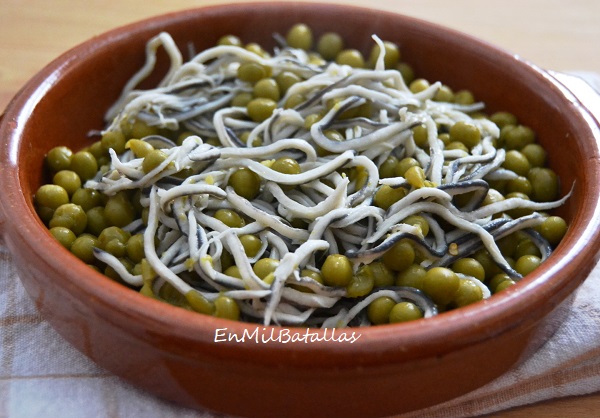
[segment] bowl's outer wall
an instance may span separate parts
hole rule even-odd
[[[167,16],[110,32],[64,55],[35,77],[12,103],[2,123],[2,180],[6,198],[2,202],[2,231],[25,286],[42,313],[66,339],[107,369],[160,396],[186,404],[242,415],[310,414],[325,416],[334,412],[351,416],[387,415],[435,404],[471,390],[496,377],[541,343],[540,321],[560,304],[583,280],[597,260],[598,201],[598,129],[575,100],[542,71],[521,60],[472,38],[409,18],[362,9],[310,4],[216,6]],[[78,149],[89,142],[88,130],[103,128],[103,115],[127,80],[143,63],[145,42],[162,29],[171,33],[185,53],[190,42],[198,51],[214,44],[221,35],[233,33],[248,41],[272,47],[272,32],[283,32],[296,21],[308,22],[317,34],[332,30],[340,32],[348,44],[367,52],[373,44],[370,34],[399,43],[404,59],[413,65],[417,74],[431,80],[442,80],[455,90],[467,88],[488,105],[488,111],[511,110],[523,123],[535,129],[548,152],[550,165],[561,175],[563,194],[575,184],[572,198],[558,212],[570,221],[571,231],[546,265],[512,289],[481,304],[438,316],[426,322],[360,330],[361,336],[357,343],[271,344],[213,343],[215,327],[242,332],[248,325],[206,318],[141,297],[87,268],[53,241],[35,214],[32,196],[44,179],[43,156],[52,146],[65,145]]]

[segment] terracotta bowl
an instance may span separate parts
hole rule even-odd
[[[210,7],[165,15],[111,31],[70,50],[46,67],[22,89],[5,111],[1,126],[1,233],[12,254],[21,279],[37,308],[64,338],[104,368],[157,396],[188,406],[247,416],[378,416],[420,409],[458,396],[490,382],[533,352],[553,330],[546,327],[548,316],[562,313],[569,296],[587,276],[598,258],[600,161],[598,120],[552,74],[472,37],[415,19],[381,11],[320,4],[266,3]],[[263,327],[207,317],[146,298],[90,269],[55,242],[34,211],[32,196],[44,179],[43,158],[48,149],[61,144],[77,149],[88,144],[87,131],[102,128],[104,111],[117,98],[126,80],[143,64],[145,42],[160,31],[169,31],[184,52],[191,41],[198,51],[213,44],[222,35],[232,33],[271,47],[273,32],[283,33],[295,22],[307,22],[317,34],[335,29],[353,46],[366,51],[372,44],[371,33],[400,44],[404,59],[412,64],[419,76],[443,81],[456,90],[467,88],[488,105],[488,111],[510,110],[525,124],[534,128],[549,155],[549,164],[561,177],[563,195],[574,185],[573,195],[559,211],[571,225],[562,243],[544,265],[509,290],[477,304],[421,321],[353,330],[361,336],[354,342],[339,342],[342,334],[313,330],[324,342],[284,342],[299,330],[276,327]],[[282,335],[282,341],[221,342],[223,333],[250,334],[256,331],[259,338]]]

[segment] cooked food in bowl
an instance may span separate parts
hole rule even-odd
[[[296,23],[285,36],[274,34],[278,46],[271,52],[232,35],[221,38],[218,45],[198,53],[186,62],[169,34],[163,32],[148,41],[146,63],[127,83],[119,100],[106,112],[106,126],[95,143],[79,152],[60,145],[47,152],[46,161],[54,182],[40,186],[35,196],[38,213],[61,244],[86,263],[143,294],[199,313],[249,322],[316,327],[364,326],[415,320],[478,302],[514,284],[543,263],[568,230],[565,220],[547,212],[561,205],[570,195],[559,196],[559,178],[546,164],[546,150],[536,142],[536,133],[507,111],[486,114],[486,107],[467,90],[455,92],[441,81],[421,79],[401,57],[401,47],[373,35],[371,54],[366,58],[331,31],[314,40],[310,27]],[[171,60],[169,70],[157,87],[142,89],[137,86],[152,73],[161,46]]]
[[[104,368],[141,388],[166,399],[191,407],[208,409],[238,416],[387,416],[421,408],[453,398],[490,382],[538,348],[561,322],[561,316],[566,310],[569,296],[585,278],[598,258],[599,212],[598,124],[587,109],[584,101],[579,101],[550,73],[476,39],[429,23],[390,13],[367,9],[316,3],[265,2],[260,4],[220,5],[161,16],[115,30],[90,40],[59,57],[29,82],[11,103],[0,123],[3,198],[0,202],[0,232],[13,257],[20,278],[39,311],[64,338]],[[192,214],[200,207],[213,226],[225,223],[215,217],[219,204],[230,206],[221,209],[231,210],[234,206],[230,200],[238,202],[263,200],[268,203],[257,209],[266,212],[276,210],[276,216],[268,216],[270,222],[278,221],[286,231],[310,231],[310,210],[303,214],[303,223],[295,222],[291,211],[279,213],[279,204],[282,208],[297,204],[316,211],[321,201],[330,203],[335,198],[319,190],[331,190],[335,196],[339,187],[347,187],[346,198],[354,194],[358,200],[362,189],[378,177],[377,190],[386,182],[391,189],[405,188],[406,195],[386,209],[365,202],[368,211],[378,212],[386,216],[392,206],[430,191],[455,194],[450,201],[426,196],[415,203],[454,211],[447,219],[423,211],[417,216],[428,217],[437,221],[399,222],[408,231],[422,231],[423,241],[435,250],[442,248],[443,238],[448,240],[448,253],[464,251],[471,238],[465,234],[466,242],[458,240],[458,227],[450,222],[463,213],[480,213],[480,209],[499,208],[495,203],[469,211],[480,188],[460,195],[440,184],[433,188],[430,166],[421,162],[435,160],[439,165],[437,154],[429,152],[429,129],[425,147],[419,142],[428,116],[423,111],[421,124],[410,128],[410,133],[397,132],[407,136],[405,146],[414,143],[413,154],[425,176],[420,188],[408,182],[409,175],[396,175],[396,164],[386,175],[378,145],[356,152],[351,156],[372,155],[374,159],[361,158],[355,167],[342,167],[312,181],[311,187],[279,182],[280,177],[288,179],[295,174],[272,170],[276,160],[285,156],[295,159],[304,174],[332,162],[346,151],[319,149],[304,139],[304,148],[271,149],[272,154],[258,158],[246,155],[242,158],[253,164],[243,167],[263,170],[249,170],[261,177],[259,194],[249,199],[228,180],[215,176],[212,184],[185,180],[201,175],[210,163],[231,174],[241,168],[218,165],[242,157],[230,151],[253,152],[258,146],[275,147],[268,141],[280,130],[257,128],[263,122],[244,117],[247,107],[243,102],[229,108],[240,108],[239,112],[222,118],[223,128],[227,134],[225,140],[246,142],[246,147],[225,145],[213,142],[212,136],[197,131],[180,143],[173,130],[151,127],[154,116],[161,116],[150,107],[135,116],[117,129],[108,129],[130,99],[121,100],[107,121],[103,114],[118,100],[127,81],[143,66],[146,59],[144,48],[147,42],[162,32],[169,33],[181,52],[196,49],[188,55],[192,57],[218,44],[221,37],[228,34],[238,34],[246,44],[255,42],[272,51],[274,32],[286,36],[288,29],[298,22],[308,22],[314,33],[313,45],[317,46],[322,33],[337,31],[347,44],[344,48],[356,48],[364,53],[367,61],[372,47],[378,43],[370,35],[374,33],[382,40],[396,42],[401,52],[400,63],[409,62],[417,78],[428,79],[430,87],[439,80],[454,90],[455,97],[469,97],[462,89],[468,89],[476,99],[470,104],[462,99],[446,99],[448,108],[484,102],[486,107],[479,110],[458,112],[467,114],[469,124],[486,123],[478,119],[484,112],[493,123],[485,126],[499,128],[493,151],[483,152],[491,141],[483,134],[477,146],[464,144],[468,151],[464,154],[455,148],[449,167],[441,162],[442,182],[449,170],[461,176],[471,169],[470,165],[453,167],[451,163],[460,158],[480,158],[475,149],[482,149],[481,156],[490,153],[512,153],[511,146],[529,158],[537,153],[525,153],[525,142],[515,146],[504,124],[516,126],[514,134],[520,132],[529,138],[529,129],[518,125],[527,125],[534,133],[535,142],[545,150],[547,164],[560,178],[560,190],[549,201],[561,201],[568,196],[562,205],[552,210],[538,208],[532,209],[544,217],[551,214],[562,216],[569,228],[548,258],[520,280],[511,270],[503,272],[518,282],[484,300],[454,309],[457,301],[445,302],[438,298],[436,307],[441,314],[413,321],[345,329],[287,326],[279,313],[294,314],[290,307],[303,312],[312,309],[289,300],[292,284],[307,287],[301,296],[324,301],[323,295],[315,292],[323,287],[308,280],[296,281],[296,275],[292,272],[290,282],[280,283],[276,276],[267,291],[281,295],[279,302],[266,306],[272,298],[267,297],[239,302],[230,293],[257,292],[255,288],[225,288],[217,292],[206,285],[204,278],[197,273],[199,263],[187,262],[176,250],[181,247],[184,251],[204,245],[202,235],[194,245],[194,233],[185,236],[192,243],[174,244],[180,227],[184,231],[196,222],[206,231],[206,239],[228,231],[205,226],[196,216],[190,218],[191,201],[197,203]],[[352,263],[384,267],[393,271],[393,290],[404,271],[400,271],[381,255],[361,252],[362,241],[375,235],[383,225],[372,218],[360,218],[355,224],[343,226],[344,219],[336,219],[326,226],[320,241],[338,245],[337,254],[345,256]],[[70,226],[61,240],[81,255],[87,252],[93,256],[92,263],[102,274],[81,263],[48,232],[48,226],[61,204],[64,194],[48,206],[35,202],[42,195],[37,192],[43,183],[54,183],[53,175],[63,169],[43,171],[44,160],[48,155],[52,161],[70,160],[67,170],[76,172],[82,184],[96,185],[81,192],[76,178],[70,173],[62,173],[56,180],[67,194],[67,200],[74,205],[58,211],[60,218],[69,219],[69,213],[79,220]],[[381,123],[398,124],[401,113],[388,109],[389,102],[380,100],[380,113],[354,114],[361,132],[346,129],[342,118],[325,119],[329,111],[342,104],[345,97],[339,99],[318,100],[322,108],[322,118],[312,123],[318,136],[322,129],[324,138],[328,129],[336,129],[348,142],[360,138],[379,128],[386,129]],[[153,249],[157,258],[171,269],[175,266],[166,257],[183,264],[181,268],[192,268],[176,274],[182,282],[193,288],[192,294],[201,295],[217,315],[204,315],[163,302],[159,298],[189,302],[171,283],[157,276],[159,272],[153,266]],[[215,270],[213,282],[221,287],[224,270],[216,270],[217,263],[234,260],[239,267],[252,257],[240,236],[244,253],[234,241],[212,240],[208,254],[213,261],[202,266]],[[534,245],[526,241],[520,245],[524,231],[518,231],[509,237],[484,242],[491,248],[495,245],[512,270],[520,272],[516,261]],[[168,72],[170,60],[164,48],[156,48],[156,70],[131,91],[141,94],[170,86],[156,87]],[[121,261],[131,278],[138,280],[142,264],[136,268],[135,258],[146,257],[140,285],[130,285],[114,270],[120,266],[98,263],[93,251],[94,245],[84,245],[86,241],[99,242],[97,254]],[[198,155],[201,150],[220,153],[215,161],[189,160],[190,168],[198,171],[185,170],[181,179],[173,169],[182,161],[175,156],[189,146],[193,151],[188,156]],[[139,190],[123,190],[110,196],[103,191],[112,179],[114,185],[137,182],[163,163],[166,167],[160,175]],[[381,287],[379,280],[386,275],[373,274],[373,290],[355,298],[341,297],[330,310],[334,317],[344,309],[349,313],[355,306]],[[511,204],[516,201],[507,198],[511,192],[522,192],[528,188],[514,189],[516,181],[489,179],[486,181],[495,192],[488,193]],[[179,187],[222,186],[225,192],[229,186],[234,192],[220,199],[216,197],[198,199]],[[429,266],[440,258],[427,259],[428,254],[421,241],[407,235],[403,239],[415,250],[412,265]],[[216,302],[219,297],[233,299],[240,310],[240,322],[222,318],[224,309]],[[111,135],[89,136],[90,129],[124,133],[129,148],[107,147]],[[493,278],[500,270],[488,270],[485,257],[477,258],[487,250],[477,250],[465,258],[477,259],[488,276],[483,279],[485,285],[494,292]],[[483,218],[500,223],[505,222],[500,214],[511,210],[511,222],[534,214],[505,207],[497,214],[488,214]],[[272,310],[271,325],[264,325],[264,318],[251,317],[244,311],[247,304],[258,312],[261,303]],[[139,230],[129,228],[130,206],[134,209],[134,222],[152,209],[158,216],[148,216],[148,223]],[[457,260],[448,265],[454,274],[477,277],[478,268],[470,269]],[[159,153],[158,165],[149,158],[144,169],[145,156],[134,154],[145,148],[151,152],[161,150],[169,161],[165,163]],[[424,100],[402,114],[411,118],[424,106],[443,106],[442,101]],[[265,185],[270,182],[274,191],[278,186],[289,200],[266,199]],[[404,78],[406,89],[398,90],[386,82],[379,86],[390,92],[396,90],[408,97],[419,96],[419,92],[410,92],[411,82]],[[289,115],[294,111],[306,118],[297,105],[286,108],[280,95],[276,112]],[[155,220],[157,229],[161,239],[146,241],[142,237]],[[444,134],[450,135],[449,125],[440,124],[440,141],[435,142],[444,156]],[[181,59],[182,69],[207,71],[215,61],[186,66]],[[162,117],[176,119],[181,115],[182,109],[163,108]],[[360,325],[363,316],[370,317],[366,306],[348,325]],[[288,238],[273,228],[262,234],[275,236],[287,245]],[[351,340],[331,339],[332,334],[353,333],[357,338]],[[319,252],[313,253],[322,277],[325,260]],[[389,302],[379,312],[381,322],[389,321]],[[325,287],[348,292],[348,286],[341,281]],[[306,76],[288,89],[285,94],[308,84]],[[245,222],[243,229],[256,222],[243,212],[238,214]],[[309,147],[315,151],[315,161],[321,158],[324,163],[309,167],[312,155]],[[530,192],[531,204],[549,204]],[[152,140],[144,139],[148,134],[168,137],[174,146],[155,136]],[[126,288],[152,290],[153,298]],[[318,319],[324,308],[317,308],[307,321]],[[365,222],[373,235],[359,237]],[[266,338],[241,341],[245,335],[260,335]],[[514,171],[518,165],[504,165],[501,172]],[[347,72],[359,72],[354,67],[337,64]],[[474,229],[481,225],[480,220],[464,223]],[[377,166],[377,173],[372,174],[367,169],[370,165],[366,160]],[[250,133],[246,134],[238,127],[243,123],[248,124]],[[261,247],[274,241],[262,241],[261,231],[257,233]],[[553,182],[558,181],[543,167],[539,167]],[[374,247],[388,238],[387,232],[374,243]],[[232,283],[239,283],[237,275],[233,274],[227,276]],[[289,341],[269,337],[289,334]],[[392,183],[395,177],[403,177],[407,183]],[[248,144],[248,136],[256,128],[255,139]],[[183,193],[167,202],[168,193]],[[287,261],[278,255],[274,259],[282,266]],[[362,111],[362,106],[344,111],[350,113]],[[94,234],[88,230],[96,222],[98,228]],[[478,161],[481,167],[491,167],[487,161]],[[341,86],[336,80],[328,93]],[[522,174],[530,183],[543,184]],[[147,242],[151,251],[139,251]],[[150,197],[158,200],[158,205],[150,205]],[[167,246],[177,253],[161,252]],[[405,156],[394,154],[399,164]],[[538,226],[537,231],[544,236],[544,227]],[[113,148],[115,157],[103,149]],[[225,250],[217,257],[218,245]],[[513,116],[496,112],[509,110]],[[307,264],[299,263],[303,270],[309,269]],[[85,220],[80,211],[76,206],[84,208]],[[103,224],[109,218],[116,224]],[[136,237],[125,241],[122,235]],[[74,246],[73,235],[81,246]],[[186,216],[179,218],[180,207]],[[302,123],[298,130],[308,131]],[[182,125],[181,131],[193,131]],[[402,387],[402,396],[398,396],[398,387]],[[237,71],[230,78],[239,79]],[[265,174],[273,174],[270,178],[261,178]],[[369,264],[367,256],[375,257]],[[282,127],[273,121],[272,127]],[[103,211],[103,217],[93,217]],[[410,295],[420,294],[411,289]],[[52,228],[66,226],[53,224]],[[277,53],[270,55],[274,61]],[[290,134],[290,139],[300,139]],[[144,286],[152,279],[151,286]],[[107,279],[107,274],[116,280]],[[254,164],[266,160],[265,164]]]

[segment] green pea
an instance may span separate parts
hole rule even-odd
[[[497,245],[501,252],[505,257],[512,257],[516,251],[519,241],[517,234],[512,234],[497,241]]]
[[[145,296],[150,298],[157,299],[156,295],[155,295],[151,284],[149,283],[144,283],[141,288],[140,287],[139,293]]]
[[[252,267],[255,274],[260,278],[264,280],[268,275],[274,273],[280,262],[279,260],[271,258],[261,258]]]
[[[455,294],[452,303],[457,307],[462,307],[479,301],[483,299],[483,292],[481,288],[476,284],[470,280],[464,279],[460,279],[459,286]]]
[[[557,198],[559,190],[559,184],[558,177],[555,172],[548,168],[534,167],[528,172],[527,177],[531,183],[532,187],[532,192],[531,196],[533,201],[544,202],[551,201]]]
[[[450,141],[445,147],[446,150],[460,150],[465,152],[463,153],[468,153],[469,151],[468,147],[463,143],[458,141]]]
[[[524,216],[530,215],[533,211],[527,208],[515,208],[507,211],[506,212],[507,215],[513,218],[518,218]],[[506,199],[515,198],[526,200],[530,200],[529,196],[523,193],[517,192],[512,192],[505,195]]]
[[[110,197],[109,197],[105,206],[104,216],[108,224],[119,227],[123,227],[129,224],[135,220],[136,213],[132,203],[125,192],[120,192]]]
[[[297,93],[289,96],[286,100],[284,106],[284,108],[289,109],[293,109],[295,108],[306,101],[306,97],[302,94],[301,93]]]
[[[228,34],[230,35],[225,35],[220,38],[217,42],[217,45],[224,46],[233,46],[242,47],[243,44],[240,38],[234,35]]]
[[[428,80],[421,78],[420,78],[413,80],[408,86],[410,91],[415,94],[423,91],[430,87],[430,84]]]
[[[504,137],[504,145],[507,149],[512,150],[519,150],[526,146],[535,142],[535,135],[534,131],[530,128],[522,125],[518,125],[508,131],[507,131]]]
[[[457,273],[459,273],[474,277],[482,281],[485,279],[485,272],[484,268],[479,261],[473,258],[467,258],[462,258],[454,262],[452,266],[452,270]]]
[[[250,101],[254,98],[254,94],[247,92],[241,92],[234,96],[234,97],[231,102],[231,106],[236,107],[246,107]]]
[[[327,257],[321,268],[321,273],[325,284],[329,286],[335,286],[346,287],[351,281],[354,274],[352,264],[346,256],[339,254],[329,254]]]
[[[114,240],[109,241],[104,245],[103,249],[107,252],[113,255],[118,258],[121,258],[125,256],[127,252],[127,248],[125,244],[120,241],[116,239],[112,239]]]
[[[94,255],[93,249],[99,246],[98,239],[90,235],[86,234],[77,237],[71,246],[70,250],[76,257],[85,262],[89,264],[96,262],[96,259]]]
[[[145,207],[147,208],[143,208],[140,215],[142,220],[143,224],[147,226],[148,224],[149,212],[149,208]]]
[[[505,168],[514,172],[520,176],[527,176],[529,171],[531,167],[529,162],[525,156],[520,152],[516,150],[511,150],[506,152],[505,160],[501,166]]]
[[[46,156],[46,162],[51,171],[57,172],[57,171],[69,169],[71,161],[72,155],[72,151],[68,147],[64,146],[58,146],[51,149]]]
[[[49,223],[50,228],[60,226],[68,228],[76,235],[80,235],[85,230],[87,222],[87,218],[86,214],[80,206],[71,203],[67,203],[58,207],[55,211],[52,218]]]
[[[541,259],[534,255],[525,255],[518,258],[515,265],[515,270],[523,276],[527,275],[537,268],[541,263]]]
[[[454,103],[465,105],[469,105],[475,103],[475,99],[472,92],[468,90],[460,90],[455,93],[454,98]]]
[[[413,139],[416,145],[420,147],[421,148],[425,148],[428,144],[428,135],[427,128],[423,125],[418,125],[412,129]]]
[[[428,183],[424,170],[419,166],[413,166],[406,171],[404,175],[409,184],[415,188],[427,187]]]
[[[434,100],[440,102],[446,102],[450,103],[454,101],[454,93],[451,88],[445,85],[442,85],[438,91],[436,93],[434,97]]]
[[[263,78],[255,83],[253,89],[253,93],[254,97],[259,98],[263,98],[270,99],[277,102],[280,98],[280,92],[279,87],[275,79],[271,78]]]
[[[78,174],[71,170],[61,170],[56,173],[53,177],[53,183],[60,186],[64,188],[71,197],[75,191],[80,188],[82,184]]]
[[[494,293],[498,293],[516,284],[516,282],[510,278],[499,283],[496,287],[494,291]]]
[[[415,159],[411,157],[406,157],[399,161],[396,167],[395,172],[395,176],[402,177],[404,177],[407,170],[412,167],[418,167],[420,166],[419,162]]]
[[[397,323],[410,321],[418,319],[423,318],[423,313],[418,307],[418,306],[411,302],[399,302],[392,307],[389,314],[389,323]]]
[[[365,265],[364,267],[358,270],[356,274],[352,277],[350,281],[346,287],[346,296],[353,298],[360,297],[364,296],[368,294],[372,291],[375,282],[372,274]]]
[[[225,269],[223,273],[228,276],[240,279],[242,279],[242,276],[239,268],[237,265],[233,265]]]
[[[301,277],[308,277],[317,282],[321,284],[324,284],[322,275],[319,271],[315,271],[310,269],[303,269],[300,274]]]
[[[338,130],[332,129],[328,129],[324,131],[323,132],[323,133],[328,139],[332,141],[343,142],[345,139],[344,135],[341,134]]]
[[[486,277],[486,281],[490,280],[494,276],[502,271],[497,265],[487,250],[482,249],[476,252],[471,257],[474,258],[484,267]]]
[[[325,66],[328,62],[322,58],[318,53],[314,52],[308,52],[307,56],[308,60],[308,64],[315,66]]]
[[[351,67],[358,68],[365,68],[365,61],[363,56],[361,52],[355,49],[346,49],[339,52],[336,56],[335,60],[337,64],[342,65],[347,65]]]
[[[144,158],[153,151],[154,151],[154,147],[149,143],[147,141],[143,141],[138,139],[130,139],[125,143],[125,148],[130,149],[137,158]]]
[[[456,293],[460,285],[460,279],[452,270],[442,267],[434,267],[427,271],[422,283],[424,292],[430,296],[433,301],[437,304],[444,306],[453,300]]]
[[[106,158],[108,162],[108,153],[106,149],[102,146],[102,144],[101,140],[100,140],[93,142],[87,149],[96,159],[100,167],[101,165],[99,161],[101,159],[102,159]]]
[[[117,241],[125,245],[132,235],[127,231],[115,226],[111,226],[106,228],[100,233],[98,237],[98,241],[100,248],[105,248],[109,242],[113,241]]]
[[[445,147],[447,147],[447,145],[451,143],[449,134],[447,133],[442,133],[438,134],[438,139],[442,141]]]
[[[449,131],[450,139],[451,141],[455,141],[463,143],[468,149],[470,149],[479,144],[481,140],[481,133],[479,129],[475,126],[466,122],[460,121],[451,126]]]
[[[486,206],[491,204],[505,200],[505,197],[497,190],[492,188],[490,189],[489,189],[482,203],[482,206]]]
[[[237,322],[240,318],[240,308],[235,300],[227,296],[220,296],[214,300],[215,310],[214,314],[217,318],[221,318],[230,319]]]
[[[353,118],[357,116],[358,111],[358,107],[352,107],[345,110],[338,115],[338,118],[344,120]],[[326,103],[327,110],[335,109],[339,109],[344,98],[338,97],[328,100]]]
[[[311,49],[313,41],[313,35],[311,29],[305,24],[300,23],[292,26],[289,30],[286,37],[286,42],[291,48],[295,48],[302,49],[307,51]]]
[[[410,241],[402,239],[393,246],[383,255],[382,260],[385,265],[392,270],[397,271],[402,271],[412,265],[415,259],[415,251]]]
[[[566,221],[562,218],[558,216],[548,216],[544,221],[539,227],[539,231],[544,238],[552,245],[557,245],[562,239],[566,233],[568,228]]]
[[[249,142],[251,132],[249,131],[245,131],[239,134],[239,138],[244,144],[248,144],[248,140]]]
[[[88,180],[92,178],[97,174],[98,170],[98,164],[96,159],[90,152],[86,151],[80,151],[72,155],[70,169],[78,174],[82,182]]]
[[[277,104],[274,100],[266,98],[256,98],[247,103],[247,111],[250,118],[255,122],[261,122],[269,118],[277,107]]]
[[[324,59],[329,61],[334,60],[337,55],[342,51],[344,47],[344,43],[343,39],[339,34],[332,32],[327,32],[322,35],[319,39],[317,45],[317,51]]]
[[[261,180],[259,176],[248,168],[240,168],[232,173],[228,181],[228,183],[238,195],[250,200],[254,199],[259,193],[261,184]]]
[[[399,286],[410,287],[422,290],[422,285],[423,279],[426,273],[425,268],[418,264],[412,264],[402,271],[398,272],[395,281],[395,285]]]
[[[69,196],[66,190],[62,187],[58,185],[52,184],[47,184],[40,186],[35,195],[35,200],[36,204],[40,206],[45,207],[52,209],[56,209],[60,206],[64,204],[69,203]]]
[[[424,237],[425,236],[429,233],[429,224],[426,219],[422,216],[418,215],[410,215],[402,221],[402,223],[414,226],[419,227]]]
[[[214,213],[214,218],[220,221],[226,225],[231,228],[239,228],[245,225],[245,221],[236,211],[228,209],[219,209]]]
[[[369,320],[372,324],[377,325],[388,323],[390,318],[390,313],[392,309],[397,303],[391,298],[386,296],[387,297],[381,297],[376,299],[369,304],[367,308],[367,316]]]
[[[132,274],[137,276],[141,276],[142,272],[142,266],[141,262],[135,264],[132,270]]]
[[[517,120],[516,116],[509,112],[503,111],[498,111],[490,116],[490,120],[496,124],[500,128],[509,125],[513,125],[513,126],[517,124]]]
[[[514,257],[518,259],[523,256],[529,255],[533,255],[539,257],[541,256],[540,250],[535,244],[534,242],[527,238],[528,239],[522,239],[518,244],[516,249],[514,253]]]
[[[400,200],[408,194],[407,190],[402,187],[394,188],[388,185],[382,185],[375,194],[373,202],[374,205],[383,209],[387,210],[391,205]]]
[[[511,179],[506,182],[506,192],[511,193],[515,192],[524,194],[528,196],[532,193],[532,186],[530,181],[526,177],[522,176],[518,176],[517,178]]]
[[[90,209],[86,212],[87,218],[87,223],[86,230],[93,235],[98,236],[103,230],[109,226],[104,215],[105,210],[104,207],[98,206]]]
[[[356,191],[363,188],[368,180],[369,176],[367,170],[363,169],[365,168],[360,166],[351,168],[348,176],[351,182],[354,183]]]
[[[379,168],[379,172],[380,178],[390,178],[395,176],[395,172],[396,164],[397,166],[399,160],[394,156],[393,155],[386,158],[386,159],[381,165]]]
[[[60,226],[56,226],[58,227],[50,228],[50,232],[58,242],[66,248],[69,249],[76,238],[76,236],[70,229]]]
[[[166,282],[159,288],[158,294],[159,298],[168,303],[172,305],[184,308],[190,307],[187,301],[187,298],[183,295],[174,287],[170,283]],[[113,272],[108,272],[104,272],[118,282],[119,276],[115,276]]]
[[[103,201],[102,195],[99,191],[91,189],[83,188],[78,188],[73,194],[71,198],[71,202],[80,206],[87,212],[94,207],[102,205]]]
[[[320,272],[309,269],[303,269],[300,273],[300,277],[309,278],[321,284],[324,284],[322,276]],[[299,284],[293,283],[289,286],[299,291],[307,293],[312,293],[313,291],[309,287]]]
[[[397,65],[397,69],[400,73],[405,83],[405,84],[410,85],[411,82],[414,81],[415,77],[415,73],[412,67],[412,66],[407,63],[403,62],[401,62]]]
[[[283,71],[276,76],[275,79],[280,94],[285,94],[290,87],[303,80],[298,75],[292,72],[288,71]],[[279,100],[279,95],[278,98],[273,100]],[[262,96],[265,97],[267,96]]]
[[[258,254],[261,249],[263,244],[261,240],[258,236],[250,234],[246,234],[248,235],[243,235],[239,238],[241,243],[244,248],[245,254],[250,258],[254,257]]]
[[[503,272],[495,274],[491,277],[487,284],[491,292],[494,293],[497,286],[502,282],[506,280],[512,280],[509,275]]]
[[[246,50],[264,58],[268,58],[269,57],[269,53],[262,48],[258,43],[252,42],[248,43],[245,47]]]
[[[158,134],[158,127],[154,126],[151,126],[144,122],[136,119],[133,123],[130,124],[130,128],[129,135],[126,139],[135,138],[145,138],[145,137]]]
[[[108,131],[103,133],[102,137],[101,142],[102,147],[106,150],[113,149],[117,154],[121,154],[125,151],[126,139],[121,131]]]
[[[148,173],[160,166],[168,158],[167,154],[163,151],[158,149],[154,149],[147,154],[145,156],[142,163],[142,168],[144,173]]]
[[[521,149],[521,153],[527,158],[530,163],[531,167],[542,167],[545,165],[547,157],[547,153],[541,145],[535,143],[531,143],[526,145]]]
[[[394,285],[395,279],[395,272],[390,269],[381,261],[375,261],[362,267],[366,273],[373,277],[374,285],[376,287],[385,287]]]
[[[145,257],[144,248],[144,239],[143,234],[135,234],[130,237],[127,241],[126,246],[126,250],[128,258],[134,262],[139,263]]]
[[[212,315],[215,310],[215,305],[207,299],[198,291],[194,289],[190,289],[185,295],[185,299],[193,310],[200,313],[208,315]]]
[[[384,59],[384,68],[389,69],[396,67],[400,59],[400,52],[398,47],[395,43],[388,41],[383,41],[385,54]],[[378,44],[375,44],[371,50],[368,62],[370,68],[374,68],[381,51],[381,49]]]
[[[248,62],[246,63],[242,63],[238,68],[237,73],[237,77],[241,80],[253,84],[262,79],[269,76],[271,72],[269,68],[257,63],[253,62]]]
[[[219,260],[221,267],[222,271],[226,269],[230,266],[235,264],[234,258],[233,257],[230,252],[226,251],[228,250],[223,250],[223,251]]]
[[[287,157],[283,157],[278,159],[272,164],[270,168],[275,171],[285,174],[292,175],[301,174],[301,168],[298,162],[294,159]]]
[[[313,124],[314,124],[321,120],[323,116],[322,114],[313,113],[306,116],[304,122],[304,128],[308,130],[310,130]]]
[[[144,283],[152,284],[155,279],[157,278],[157,274],[149,263],[147,259],[144,259],[140,262],[141,266],[141,273]]]

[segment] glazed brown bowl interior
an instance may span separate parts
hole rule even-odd
[[[2,235],[15,260],[22,281],[41,312],[66,339],[99,364],[131,382],[162,397],[187,405],[242,415],[262,416],[283,414],[324,416],[334,412],[350,416],[387,415],[429,406],[470,391],[500,375],[542,343],[544,317],[560,312],[559,306],[585,278],[598,258],[598,124],[570,93],[548,73],[512,55],[466,35],[415,19],[384,12],[350,7],[301,3],[263,3],[207,7],[163,16],[114,30],[77,47],[55,60],[27,84],[9,105],[2,122]],[[284,33],[295,22],[309,23],[316,35],[337,30],[349,45],[366,52],[373,46],[372,34],[399,44],[403,59],[411,64],[419,77],[442,81],[455,90],[468,89],[487,106],[485,111],[507,110],[515,114],[521,123],[532,127],[548,153],[548,163],[561,177],[561,195],[574,191],[566,204],[557,211],[570,225],[567,235],[551,257],[537,270],[514,287],[483,302],[414,323],[356,329],[361,338],[352,343],[325,341],[310,343],[215,343],[215,330],[224,328],[239,335],[257,326],[195,314],[143,296],[94,272],[55,242],[35,213],[32,196],[46,179],[42,161],[47,151],[58,144],[79,149],[92,142],[87,133],[104,126],[103,113],[115,101],[126,81],[143,64],[145,43],[160,31],[170,32],[184,54],[192,44],[197,52],[215,44],[221,35],[236,34],[246,42],[257,42],[270,49],[274,45],[272,33]],[[166,67],[166,55],[159,54],[161,65],[146,87],[157,81]],[[258,327],[263,334],[282,330],[278,327]],[[326,331],[314,331],[325,337]]]

